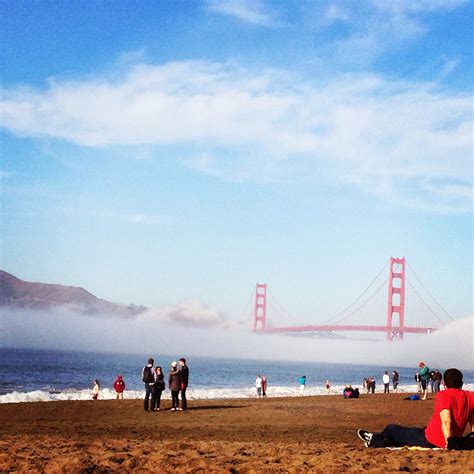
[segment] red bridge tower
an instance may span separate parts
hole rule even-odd
[[[254,314],[253,329],[254,331],[259,330],[265,330],[266,324],[266,306],[267,288],[267,284],[261,284],[257,283],[255,293],[255,301]],[[260,327],[257,327],[259,322],[261,323]]]
[[[389,341],[397,339],[402,341],[404,332],[404,318],[405,296],[405,259],[404,257],[400,259],[391,257],[389,267],[388,294],[387,323],[387,340]],[[398,325],[395,325],[395,321],[398,316]]]

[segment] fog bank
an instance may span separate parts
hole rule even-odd
[[[474,371],[473,341],[474,337],[474,316],[457,320],[430,335],[422,335],[397,342],[332,339],[328,340],[278,335],[266,335],[252,334],[250,330],[225,328],[214,329],[188,326],[169,320],[150,320],[146,319],[132,320],[85,316],[71,313],[56,313],[9,311],[2,310],[0,317],[0,347],[14,347],[125,353],[161,354],[234,358],[371,364],[391,367],[402,366],[416,366],[419,360],[425,360],[429,366],[442,368],[455,367]],[[220,315],[211,315],[210,319],[220,318]]]

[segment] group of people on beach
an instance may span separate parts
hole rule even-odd
[[[142,370],[141,377],[145,387],[144,411],[159,411],[160,407],[162,394],[166,387],[162,368],[159,366],[154,367],[154,359],[150,357],[147,363]],[[171,392],[171,397],[172,403],[170,411],[183,411],[187,410],[187,405],[186,392],[189,380],[189,369],[184,358],[180,358],[178,362],[172,361],[168,374],[168,385]],[[181,407],[179,402],[180,394],[181,396]]]

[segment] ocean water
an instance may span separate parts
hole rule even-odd
[[[92,380],[99,379],[101,387],[100,399],[115,399],[113,383],[117,375],[122,375],[127,386],[124,398],[141,398],[144,393],[141,371],[147,360],[149,354],[137,355],[72,352],[43,350],[11,349],[1,348],[0,353],[0,403],[35,401],[72,400],[91,399]],[[377,382],[376,391],[383,391],[382,377],[384,370],[398,370],[400,377],[399,391],[409,393],[417,390],[414,378],[416,367],[383,367],[371,365],[334,364],[305,362],[298,363],[292,362],[227,359],[187,358],[190,374],[189,399],[207,399],[255,397],[254,383],[257,374],[266,375],[268,382],[267,397],[299,395],[298,379],[302,374],[307,376],[307,395],[326,395],[325,380],[331,380],[331,394],[340,394],[345,383],[361,389],[363,377],[374,376]],[[171,362],[179,357],[166,355],[154,355],[155,365],[161,365],[166,375]],[[464,372],[465,389],[474,390],[474,371]],[[165,390],[163,398],[169,398],[169,390]],[[442,372],[445,368],[438,367]]]

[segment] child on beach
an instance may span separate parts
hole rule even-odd
[[[300,392],[300,396],[303,396],[305,391],[306,385],[306,376],[304,375],[300,377],[298,381],[299,381]]]
[[[116,394],[116,399],[123,399],[123,393],[125,389],[125,381],[124,383],[123,378],[120,374],[115,381],[114,383],[114,387]]]
[[[93,383],[92,395],[92,399],[95,400],[97,400],[99,395],[100,387],[99,381],[96,378]]]

